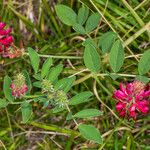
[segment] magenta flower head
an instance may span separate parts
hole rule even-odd
[[[10,86],[10,88],[12,92],[12,96],[14,96],[16,98],[21,98],[24,94],[25,96],[25,94],[28,90],[28,88],[25,81],[25,77],[21,74],[18,74],[15,78],[15,80],[13,80]]]
[[[6,57],[8,52],[8,50],[12,44],[13,42],[13,38],[11,34],[12,29],[11,28],[5,29],[4,29],[6,25],[5,23],[1,22],[0,23],[0,55],[3,55],[1,56]]]
[[[130,83],[128,83],[125,85],[124,86],[121,82],[120,85],[120,89],[115,91],[114,90],[113,99],[114,97],[117,101],[116,107],[116,111],[119,113],[120,117],[126,117],[136,119],[137,115],[141,113],[142,114],[147,114],[149,110],[149,102],[150,92],[150,88],[149,88],[143,83],[139,81],[134,81]]]

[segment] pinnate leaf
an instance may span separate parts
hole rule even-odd
[[[48,80],[52,83],[57,79],[59,75],[62,71],[63,70],[63,66],[64,65],[60,64],[55,67],[51,68],[49,73],[48,76]]]
[[[77,32],[81,34],[86,34],[86,32],[83,26],[79,24],[75,24],[74,26],[73,24],[73,29]]]
[[[55,6],[56,13],[60,20],[65,24],[69,26],[71,26],[75,24],[76,22],[77,16],[75,12],[69,7],[61,4]]]
[[[90,44],[86,44],[84,54],[84,62],[86,67],[92,72],[96,73],[100,71],[101,64],[100,57],[96,49],[93,45],[89,43]]]
[[[1,99],[0,97],[0,108],[4,108],[8,105],[8,101],[7,103],[6,99]]]
[[[78,13],[77,20],[80,25],[83,25],[86,21],[88,17],[89,13],[89,9],[83,5],[82,6],[79,10]]]
[[[111,67],[114,72],[118,72],[122,66],[124,61],[124,49],[121,42],[119,41],[121,40],[117,40],[113,45],[110,52],[109,56],[109,60],[110,64]]]
[[[116,33],[112,32],[107,32],[105,33],[100,37],[99,42],[99,46],[103,53],[105,53],[109,52],[112,46],[115,41],[115,40],[117,37]]]
[[[90,101],[92,99],[88,99],[94,94],[92,92],[86,91],[84,92],[82,92],[76,95],[70,99],[69,104],[70,105],[75,105],[86,102]]]
[[[150,69],[150,49],[146,51],[145,51],[139,62],[138,67],[139,74],[142,75],[146,73],[148,73],[148,72]]]
[[[79,112],[74,115],[75,118],[89,118],[98,116],[102,115],[102,112],[96,109],[85,109]]]
[[[73,77],[69,78],[64,78],[58,81],[57,82],[54,87],[56,91],[57,90],[59,89],[60,91],[60,89],[67,93],[70,89],[71,88],[73,83],[76,78],[77,77]]]
[[[44,63],[42,67],[41,73],[41,77],[44,78],[46,76],[47,76],[48,73],[52,64],[52,58],[48,58]]]
[[[97,128],[96,128],[92,125],[80,124],[78,127],[79,130],[81,134],[85,139],[90,140],[96,143],[101,144],[102,144],[102,138],[100,134],[100,133]]]
[[[98,25],[101,18],[100,14],[98,13],[93,13],[88,19],[86,23],[85,28],[86,32],[88,33],[95,29]]]
[[[10,90],[11,78],[9,76],[5,76],[4,79],[3,87],[5,98],[9,100],[11,103],[14,99],[12,95],[11,88]]]
[[[28,48],[29,55],[31,63],[31,64],[36,74],[38,71],[40,60],[38,53],[33,49],[29,47]]]
[[[22,123],[27,123],[30,119],[32,115],[32,107],[30,103],[25,102],[21,105],[22,119]]]

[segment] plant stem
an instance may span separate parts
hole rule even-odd
[[[55,131],[60,133],[64,133],[70,135],[72,134],[78,136],[79,134],[79,132],[73,130],[61,128],[53,125],[48,125],[42,124],[35,122],[31,122],[30,124],[36,127],[42,128],[42,129],[46,130]]]
[[[66,103],[66,107],[68,111],[68,112],[72,112],[71,111],[68,105]],[[73,120],[76,125],[77,127],[78,125],[77,121],[73,118]]]
[[[25,102],[12,102],[9,104],[16,104],[16,105],[24,103]],[[25,101],[29,103],[35,101],[32,99],[27,101]]]
[[[124,42],[124,46],[127,46],[128,45],[133,41],[144,32],[147,30],[147,31],[150,30],[150,22],[149,22],[138,31]]]
[[[136,19],[140,26],[143,26],[144,24],[143,20],[142,20],[134,10],[133,8],[132,10],[132,8],[128,3],[126,0],[122,0],[123,3],[131,13],[135,19]]]
[[[14,138],[13,131],[10,119],[9,114],[7,108],[7,106],[5,109],[7,116],[9,126],[10,130],[10,134],[12,139],[13,145],[14,150],[15,148],[15,144],[16,146]]]
[[[100,81],[98,77],[95,75],[94,78],[100,86],[108,95],[112,95],[111,92],[110,93],[104,85],[103,87],[103,85]]]
[[[93,76],[93,75],[92,73],[85,75],[83,75],[85,76],[75,81],[74,84],[75,85],[79,84],[85,81]],[[134,78],[138,75],[132,74],[122,74],[112,73],[112,75],[116,75],[122,77],[129,77]],[[100,73],[102,74],[97,74],[97,76],[103,77],[107,76],[111,76],[109,74],[105,73]],[[148,79],[150,79],[149,77]],[[77,72],[77,74],[78,74],[78,73]]]
[[[99,146],[101,147],[97,150],[102,150],[106,144],[110,139],[113,135],[116,130],[123,122],[123,120],[119,120],[119,122],[113,129],[111,133],[107,139],[105,141],[102,146]]]
[[[41,57],[46,58],[50,58],[63,59],[82,59],[82,57],[74,56],[60,56],[50,55],[46,55],[38,54],[40,58]],[[27,53],[25,53],[25,55],[30,55]]]

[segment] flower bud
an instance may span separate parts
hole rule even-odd
[[[25,78],[22,74],[18,74],[15,78],[10,85],[10,88],[12,92],[12,96],[16,97],[14,98],[19,98],[23,96],[24,94],[25,96],[25,94],[28,90],[28,88],[25,82]]]

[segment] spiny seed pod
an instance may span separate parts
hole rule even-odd
[[[45,80],[42,81],[42,93],[44,93],[48,92],[53,93],[54,92],[54,88],[50,81],[45,79]]]
[[[12,92],[12,96],[16,97],[14,98],[19,98],[23,96],[24,94],[25,96],[25,94],[28,90],[28,88],[25,81],[25,78],[22,74],[18,74],[12,82],[10,86],[10,88]]]
[[[55,106],[61,107],[61,108],[66,106],[66,103],[67,105],[69,101],[68,100],[67,96],[65,92],[61,90],[58,90],[55,97],[54,102],[55,102]]]
[[[127,83],[124,87],[122,83],[120,83],[120,89],[115,91],[113,95],[113,99],[114,98],[117,100],[116,109],[120,116],[123,117],[127,117],[131,118],[136,119],[136,116],[141,113],[142,114],[147,114],[149,110],[149,105],[150,89],[147,89],[147,86],[141,82],[139,81],[133,81],[135,82]]]

